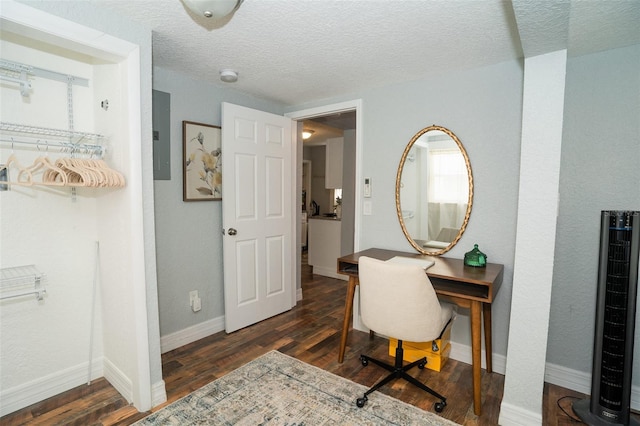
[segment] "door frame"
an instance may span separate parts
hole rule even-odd
[[[348,101],[325,105],[307,109],[295,111],[283,114],[296,122],[299,122],[316,117],[329,115],[338,113],[355,111],[356,115],[356,133],[355,138],[356,148],[355,181],[356,179],[355,190],[354,235],[354,252],[359,251],[359,247],[361,224],[362,194],[362,145],[363,137],[362,114],[362,99],[356,99]],[[296,178],[296,205],[300,207],[301,203],[302,172],[301,163],[303,144],[301,133],[302,127],[298,125],[297,140],[297,155],[295,155],[296,167],[298,171]],[[299,250],[296,251],[296,281],[295,290],[297,292],[297,300],[302,300],[301,281],[301,254]],[[299,208],[297,208],[296,235],[299,237],[301,230],[301,212]]]

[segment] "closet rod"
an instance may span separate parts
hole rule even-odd
[[[89,154],[101,157],[105,154],[105,147],[99,145],[76,143],[59,143],[40,140],[36,141],[29,141],[18,139],[2,137],[4,138],[0,138],[0,142],[13,145],[15,144],[19,145],[23,144],[28,145],[37,146],[38,150],[46,154],[51,147],[62,152],[68,152],[72,154],[81,153]]]
[[[8,299],[13,298],[34,294],[39,301],[44,299],[44,294],[46,294],[46,290],[44,289],[40,289],[42,290],[35,290],[27,291],[20,293],[13,294],[4,296],[0,296],[0,300]]]

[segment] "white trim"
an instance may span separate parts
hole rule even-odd
[[[499,423],[502,426],[538,426],[542,424],[542,415],[539,413],[535,413],[507,403],[502,402],[500,410]]]
[[[588,395],[591,393],[591,374],[561,366],[555,364],[547,363],[545,371],[545,382],[549,383],[582,393]],[[640,410],[640,387],[633,385],[631,391],[630,404],[632,410]]]
[[[302,149],[298,150],[299,141],[298,138],[298,124],[295,120],[290,120],[291,134],[291,178],[295,184],[291,186],[291,216],[293,219],[291,224],[291,234],[293,239],[291,251],[292,263],[289,265],[292,282],[291,299],[291,307],[295,307],[299,298],[298,292],[301,287],[301,213],[300,205],[301,199],[301,180],[302,166],[298,170],[298,165],[302,157]]]
[[[225,330],[225,320],[224,315],[216,318],[202,322],[170,334],[161,337],[161,353],[165,353],[172,350],[219,332]]]
[[[544,381],[556,385],[579,392],[589,395],[591,391],[591,374],[571,369],[554,364],[548,363],[546,364]]]
[[[361,225],[362,171],[363,146],[362,99],[356,99],[348,101],[296,111],[285,114],[285,116],[297,121],[320,116],[349,111],[356,111],[356,147],[355,184],[355,201],[354,224],[354,252],[359,251],[360,241]]]
[[[319,275],[341,280],[348,281],[349,277],[345,275],[336,273],[335,268],[331,268],[323,266],[313,266],[312,273],[315,275]]]
[[[139,46],[122,39],[120,39],[100,31],[48,13],[39,9],[10,0],[2,0],[0,13],[3,20],[2,25],[5,30],[14,30],[18,27],[21,35],[52,44],[58,43],[71,50],[111,62],[119,62],[128,56],[131,51]]]
[[[131,251],[134,259],[145,259],[145,244],[143,232],[144,224],[144,213],[143,200],[141,196],[143,192],[142,159],[141,98],[140,75],[140,54],[139,47],[135,47],[129,54],[124,63],[126,67],[127,112],[128,116],[129,161],[131,174],[138,173],[136,178],[129,178],[129,190],[131,210],[131,228],[139,231],[131,234]],[[134,317],[136,366],[138,375],[131,377],[133,387],[133,395],[132,400],[135,407],[141,412],[147,411],[152,408],[151,382],[147,300],[146,271],[144,262],[132,262],[132,268],[134,307]]]
[[[167,401],[165,382],[161,380],[152,385],[151,393],[152,397],[152,406],[155,407]]]
[[[130,403],[133,401],[133,384],[130,378],[119,369],[109,360],[105,358],[104,363],[104,376],[119,393]]]
[[[9,389],[0,389],[0,417],[8,414],[43,400],[87,383],[87,375],[88,363],[85,362],[69,368],[59,371],[33,381],[22,384]],[[103,376],[103,358],[97,358],[92,361],[91,374],[92,380]]]
[[[470,346],[451,341],[451,349],[450,358],[471,365],[472,363],[472,351]],[[492,372],[504,375],[506,371],[506,356],[493,353],[492,360]],[[486,369],[486,352],[483,348],[481,351],[481,367]]]

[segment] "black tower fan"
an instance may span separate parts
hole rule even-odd
[[[601,211],[601,226],[600,251],[598,273],[596,313],[591,392],[591,400],[581,400],[573,403],[573,410],[586,424],[599,426],[624,425],[640,425],[639,423],[630,417],[630,403],[633,355],[640,238],[640,211]]]

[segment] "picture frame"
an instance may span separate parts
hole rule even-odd
[[[222,200],[222,165],[221,142],[221,127],[189,121],[183,121],[183,201],[209,201]]]

